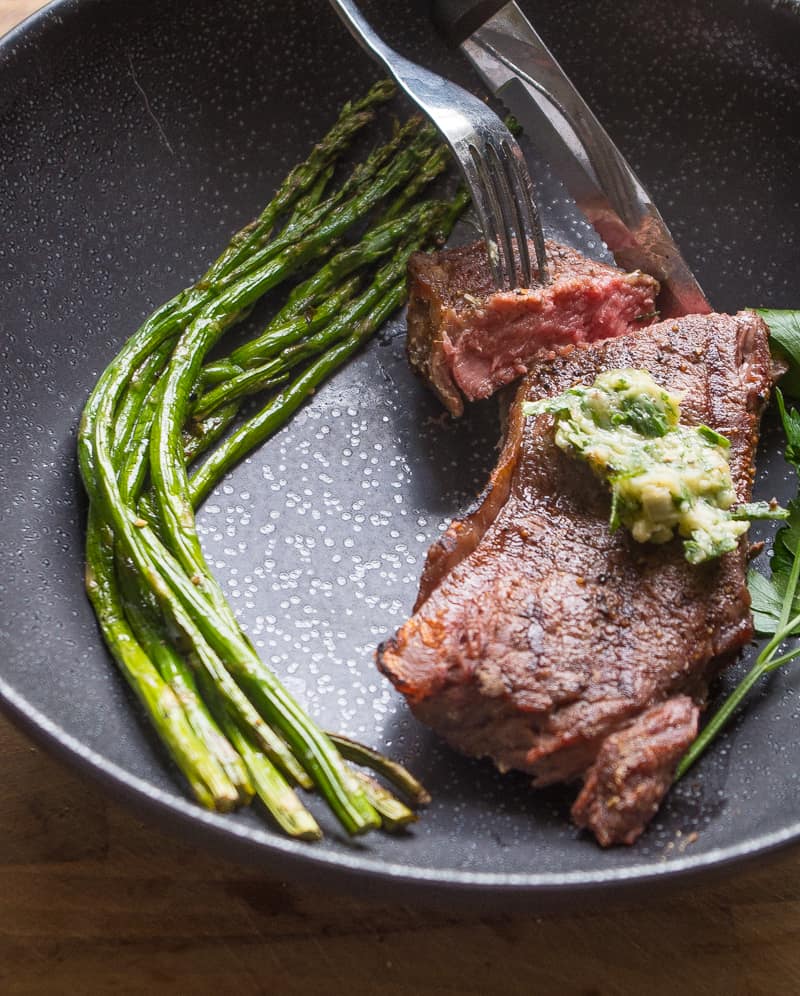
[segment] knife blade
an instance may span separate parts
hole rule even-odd
[[[514,114],[537,149],[558,172],[575,203],[612,252],[617,263],[625,269],[639,269],[659,279],[662,288],[658,303],[663,318],[713,310],[683,257],[648,192],[515,1],[502,4],[488,0],[466,3],[456,0],[439,0],[434,6],[437,23],[460,48],[491,92]]]

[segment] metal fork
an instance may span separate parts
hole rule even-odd
[[[480,100],[461,87],[414,63],[394,51],[377,35],[351,0],[330,0],[333,6],[348,29],[368,54],[384,65],[400,87],[431,121],[451,149],[470,192],[486,243],[490,265],[496,287],[503,290],[530,286],[536,281],[547,282],[547,270],[543,233],[534,197],[533,186],[522,151],[503,121]],[[536,269],[532,268],[529,244],[534,246]]]

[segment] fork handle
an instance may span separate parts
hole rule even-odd
[[[459,45],[506,4],[509,0],[432,0],[432,19],[439,30],[453,47]]]

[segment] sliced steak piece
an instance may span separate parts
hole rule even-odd
[[[573,820],[580,827],[590,829],[602,846],[618,843],[633,844],[654,815],[672,781],[677,764],[697,734],[699,708],[688,696],[678,696],[656,705],[639,715],[630,726],[608,736],[602,744],[595,761],[586,773],[583,787],[571,809]]]
[[[474,400],[488,397],[523,374],[541,348],[610,338],[653,323],[659,284],[655,279],[640,272],[629,273],[586,258],[573,249],[548,241],[546,246],[551,282],[531,289],[495,292],[483,242],[432,254],[416,253],[409,262],[408,354],[411,365],[429,383],[453,416],[463,413],[463,398]]]
[[[575,812],[576,821],[593,828],[602,844],[633,841],[661,799],[680,750],[695,728],[690,714],[680,721],[652,708],[683,695],[700,705],[720,659],[735,653],[752,635],[746,579],[746,537],[735,552],[695,567],[685,561],[681,540],[658,546],[634,542],[627,530],[609,531],[609,494],[586,466],[554,446],[552,416],[524,419],[521,402],[558,394],[576,383],[591,383],[599,371],[624,367],[645,368],[670,391],[683,392],[682,417],[689,424],[705,423],[730,438],[732,479],[740,501],[750,497],[759,419],[773,381],[766,326],[750,312],[737,315],[690,316],[600,343],[564,348],[538,359],[516,395],[501,459],[479,503],[465,519],[455,522],[429,552],[415,613],[378,651],[378,666],[407,697],[415,714],[463,752],[493,758],[500,770],[518,769],[533,776],[535,786],[589,776]],[[624,808],[615,820],[610,817],[615,804]]]

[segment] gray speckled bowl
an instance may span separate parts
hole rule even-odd
[[[372,665],[372,649],[409,611],[426,546],[480,486],[492,462],[497,429],[492,405],[474,408],[466,422],[450,423],[404,364],[401,320],[394,321],[271,442],[234,472],[207,502],[199,518],[207,551],[256,645],[321,722],[385,748],[426,778],[435,802],[406,836],[345,840],[324,816],[326,839],[314,847],[286,841],[253,811],[221,818],[191,804],[102,647],[81,583],[84,504],[74,461],[75,424],[87,392],[104,365],[146,312],[194,277],[329,123],[343,100],[362,91],[375,73],[323,2],[62,0],[28,21],[0,45],[0,185],[3,390],[0,396],[3,644],[0,691],[4,707],[37,738],[104,782],[114,794],[185,833],[261,863],[272,872],[394,895],[540,904],[579,899],[591,891],[655,884],[773,850],[800,837],[798,703],[799,672],[778,675],[754,695],[745,713],[670,798],[636,847],[604,852],[568,824],[569,790],[531,792],[523,780],[452,754],[419,726]],[[800,224],[796,165],[800,158],[797,59],[800,25],[797,7],[735,0],[661,5],[571,0],[532,11],[540,30],[650,187],[708,294],[719,308],[799,305],[797,246]],[[462,59],[439,44],[420,5],[401,2],[383,17],[374,3],[369,13],[398,48],[473,85]],[[603,249],[567,208],[545,164],[535,164],[550,229],[597,254]],[[770,430],[763,441],[762,492],[784,494],[786,473]]]

